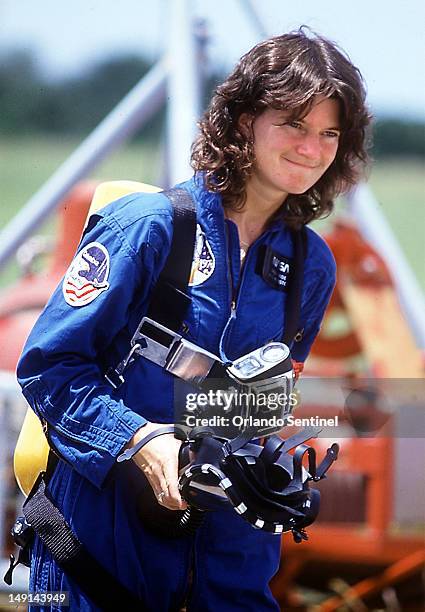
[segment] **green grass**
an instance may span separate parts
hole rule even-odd
[[[0,142],[1,175],[2,193],[0,211],[0,227],[4,226],[6,222],[10,219],[59,167],[78,146],[80,142],[76,140],[50,138],[46,137],[36,137],[24,139],[12,139],[2,138]],[[112,154],[89,175],[101,179],[114,179],[123,178],[153,182],[158,179],[156,169],[159,165],[159,159],[158,152],[150,150],[144,146],[131,144]]]
[[[422,244],[425,226],[425,182],[424,165],[417,161],[395,160],[386,162],[376,162],[371,173],[370,184],[374,193],[422,287],[425,288],[425,269]],[[42,185],[80,143],[76,140],[41,137],[29,137],[25,139],[2,138],[0,142],[0,176],[2,189],[0,207],[0,227],[4,226],[13,216]],[[157,150],[139,143],[125,146],[111,156],[91,173],[92,177],[100,179],[130,179],[156,183],[161,165],[161,158]],[[12,264],[0,273],[0,285],[4,285],[11,281],[17,274],[16,266]],[[54,222],[49,221],[38,231],[50,234],[54,232]],[[319,228],[324,226],[318,223]]]
[[[376,163],[373,169],[370,181],[373,192],[392,228],[406,256],[422,287],[425,288],[425,261],[423,245],[425,234],[425,165],[417,160],[407,161],[400,161],[394,160],[382,164]]]
[[[53,138],[44,136],[18,139],[4,138],[0,139],[0,179],[2,187],[0,205],[0,229],[4,227],[13,216],[60,166],[80,144],[79,140]],[[161,165],[161,159],[157,149],[139,144],[130,144],[108,156],[89,176],[101,180],[128,179],[154,183],[158,181],[158,169]],[[11,261],[0,273],[0,287],[9,284],[20,273],[15,261]],[[55,233],[55,220],[53,216],[38,229],[35,233],[51,235]]]

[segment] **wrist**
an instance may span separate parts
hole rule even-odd
[[[143,427],[133,436],[134,442],[132,446],[128,446],[117,458],[117,463],[131,459],[151,440],[158,436],[168,434],[174,434],[174,425],[166,424],[162,425],[155,423],[149,423],[150,427]],[[140,435],[136,435],[140,432]]]
[[[126,445],[123,450],[131,449],[143,438],[148,434],[155,428],[156,424],[149,421],[146,421],[133,435],[132,437]]]

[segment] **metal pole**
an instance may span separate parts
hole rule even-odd
[[[384,259],[393,275],[394,282],[397,288],[401,304],[416,339],[419,347],[425,348],[425,302],[423,294],[417,280],[410,267],[402,250],[369,187],[365,184],[360,184],[347,195],[350,210],[355,218],[362,235],[374,246]]]
[[[27,203],[2,231],[0,235],[0,269],[14,253],[19,245],[25,240],[56,206],[76,182],[88,174],[105,155],[130,136],[150,118],[165,100],[168,66],[165,61],[161,61],[146,74],[142,79],[83,142],[59,168],[43,186]]]
[[[249,16],[257,32],[261,39],[267,39],[269,36],[268,29],[265,24],[263,18],[259,15],[257,6],[253,0],[241,0],[241,4],[243,8],[247,10]]]
[[[199,118],[201,110],[200,98],[201,88],[197,63],[197,44],[191,12],[191,0],[170,0],[170,42],[169,49],[170,71],[168,93],[169,98],[168,103],[167,128],[168,134],[168,161],[169,165],[168,180],[171,185],[189,178],[192,174],[190,163],[190,150],[196,131],[196,123]]]

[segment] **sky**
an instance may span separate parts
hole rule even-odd
[[[425,2],[420,0],[356,0],[349,2],[342,0],[306,0],[302,2],[282,0],[180,0],[188,3],[194,14],[205,19],[209,37],[208,55],[211,62],[229,71],[242,54],[263,38],[257,23],[247,9],[252,3],[268,35],[280,34],[305,24],[338,43],[360,69],[367,83],[369,105],[376,116],[390,115],[425,119]],[[68,3],[51,0],[0,0],[0,57],[12,49],[22,47],[30,49],[47,75],[52,78],[74,75],[101,58],[119,53],[141,53],[152,60],[158,59],[167,48],[170,8],[170,0],[74,0]]]

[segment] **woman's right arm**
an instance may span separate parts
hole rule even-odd
[[[133,196],[134,202],[124,204],[139,210],[138,221],[126,226],[112,214],[99,215],[83,237],[78,253],[86,256],[81,260],[74,259],[74,274],[82,271],[87,287],[77,294],[76,302],[66,298],[67,279],[72,281],[68,272],[63,285],[58,287],[32,330],[19,361],[17,374],[25,396],[34,411],[48,427],[50,441],[64,459],[96,486],[101,487],[117,456],[147,421],[123,401],[106,381],[97,357],[105,352],[116,334],[126,326],[135,294],[141,303],[147,303],[149,292],[159,273],[168,251],[172,228],[170,207],[163,196],[163,207],[156,207],[155,213],[147,211],[144,220],[137,198]],[[92,255],[97,252],[88,246],[101,244],[100,253],[106,253],[102,266],[109,264],[109,270],[100,290],[93,289],[94,299],[86,304],[81,296],[86,288],[96,287],[90,264],[96,265],[101,259]],[[132,208],[124,215],[127,219]]]

